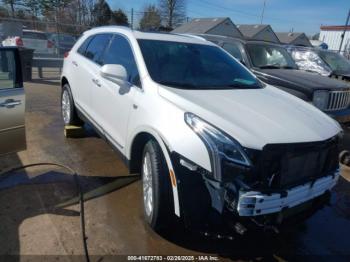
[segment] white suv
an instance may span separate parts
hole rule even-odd
[[[142,173],[144,210],[147,222],[156,230],[168,225],[172,217],[181,217],[189,226],[233,224],[242,231],[251,220],[260,225],[280,223],[287,214],[310,208],[325,196],[336,183],[339,176],[337,156],[338,141],[342,130],[336,122],[313,106],[274,87],[264,84],[229,54],[215,44],[190,36],[133,31],[127,28],[111,26],[98,28],[85,32],[65,58],[62,76],[62,114],[66,125],[88,122],[120,153],[129,167],[131,173]]]

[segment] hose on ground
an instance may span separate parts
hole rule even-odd
[[[79,177],[75,170],[68,166],[62,164],[50,163],[49,162],[45,163],[41,163],[36,163],[15,167],[0,173],[0,178],[5,178],[11,174],[11,173],[24,169],[32,167],[41,166],[53,166],[62,168],[67,170],[73,175],[79,196],[80,214],[80,220],[82,239],[84,252],[86,261],[90,262],[87,244],[87,239],[85,225],[85,219],[84,200],[83,191],[82,193],[81,185],[79,181]]]

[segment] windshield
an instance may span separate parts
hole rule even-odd
[[[312,50],[306,49],[289,49],[293,58],[297,65],[298,65],[299,69],[307,71],[316,72],[320,74],[325,76],[329,76],[331,72],[331,70],[327,64],[319,57],[319,55]]]
[[[270,69],[278,68],[293,69],[297,69],[296,65],[292,58],[285,48],[277,46],[265,44],[247,44],[247,49],[251,60],[253,65],[259,68],[272,68]]]
[[[340,55],[340,54],[328,51],[319,51],[319,55],[330,67],[333,71],[350,72],[350,63],[347,59]]]
[[[47,39],[47,38],[45,34],[40,32],[23,31],[23,38],[32,39],[48,40]]]
[[[220,48],[215,46],[189,43],[139,39],[138,41],[149,73],[151,77],[154,81],[164,85],[181,88],[190,89],[222,89],[245,88],[260,88],[261,84],[253,75],[238,62]]]

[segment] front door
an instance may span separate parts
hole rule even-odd
[[[25,122],[24,118],[25,108],[25,95],[23,86],[20,62],[18,50],[14,48],[0,48],[0,155],[7,153],[20,151],[26,148],[25,129]]]
[[[95,70],[95,77],[96,81],[92,90],[92,97],[93,111],[97,114],[95,117],[102,126],[106,136],[110,142],[122,152],[124,152],[129,116],[133,106],[135,91],[139,89],[140,87],[139,75],[132,49],[127,39],[117,33],[113,38],[109,47],[106,51],[101,61],[102,65],[109,64],[116,64],[124,66],[128,75],[128,81],[120,85],[116,83],[101,77],[98,70]]]

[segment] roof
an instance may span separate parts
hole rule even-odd
[[[212,40],[216,40],[228,42],[239,42],[243,44],[249,43],[256,44],[266,44],[278,46],[281,46],[281,44],[273,42],[268,41],[260,40],[245,38],[245,39],[234,37],[225,36],[206,34],[201,34],[197,36],[199,36],[204,38],[210,41]]]
[[[182,25],[173,30],[172,33],[186,33],[203,34],[209,31],[217,26],[227,20],[228,20],[232,21],[227,17],[224,17],[220,18],[198,18],[194,19],[189,22]]]
[[[241,32],[244,36],[251,38],[253,37],[266,28],[270,26],[269,25],[249,24],[239,24],[241,25],[236,25],[236,26]]]
[[[320,28],[321,30],[334,31],[340,31],[349,30],[350,32],[350,25],[347,26],[347,27],[343,25],[340,25],[336,26],[321,26]]]
[[[203,39],[198,37],[194,37],[190,35],[184,35],[169,33],[156,33],[152,32],[152,33],[149,32],[133,31],[134,36],[138,39],[156,40],[167,41],[179,42],[190,43],[200,44],[215,45]]]
[[[303,35],[306,37],[307,36],[303,33],[289,32],[279,32],[281,33],[276,33],[277,36],[280,41],[280,42],[288,44],[292,43],[294,40]]]

